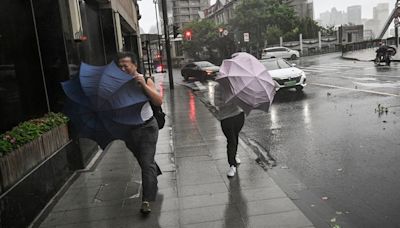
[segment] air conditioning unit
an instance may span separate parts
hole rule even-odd
[[[81,41],[83,36],[83,32],[81,16],[80,9],[80,0],[68,0],[69,4],[69,5],[71,20],[73,35],[74,40],[78,40]]]

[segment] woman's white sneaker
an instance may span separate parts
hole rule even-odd
[[[236,167],[232,166],[231,166],[228,171],[227,174],[228,177],[234,177],[236,173]]]

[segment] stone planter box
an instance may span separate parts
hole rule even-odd
[[[68,128],[65,124],[52,129],[33,141],[24,145],[10,153],[0,158],[0,176],[1,186],[0,193],[5,191],[18,181],[25,175],[40,163],[50,156],[69,141]]]

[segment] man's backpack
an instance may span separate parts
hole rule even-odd
[[[165,123],[165,118],[166,114],[163,111],[161,106],[157,106],[153,105],[151,101],[149,101],[153,112],[153,116],[154,116],[158,124],[158,128],[161,129],[164,127]],[[145,77],[146,84],[149,77]]]

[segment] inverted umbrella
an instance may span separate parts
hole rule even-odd
[[[79,76],[62,83],[63,89],[69,99],[65,107],[65,112],[71,119],[73,125],[80,136],[92,139],[96,141],[103,148],[110,142],[115,139],[125,139],[131,126],[145,123],[141,116],[141,110],[148,100],[142,89],[132,77],[121,70],[113,62],[105,66],[93,66],[83,63],[80,66]]]
[[[216,79],[224,89],[226,97],[225,103],[232,102],[240,107],[248,114],[251,110],[256,109],[268,111],[274,97],[276,90],[274,81],[263,64],[252,55],[245,53],[241,53],[232,58],[233,59],[224,60],[220,68],[220,74]]]

